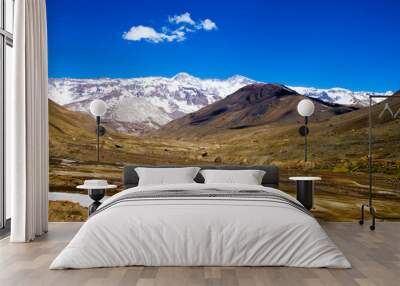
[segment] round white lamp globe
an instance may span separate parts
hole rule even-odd
[[[302,116],[305,117],[311,116],[314,112],[315,107],[313,102],[311,100],[307,99],[303,99],[298,103],[297,108],[298,113]]]
[[[106,103],[102,100],[98,99],[94,100],[93,100],[90,105],[90,109],[91,113],[95,116],[102,116],[106,113],[107,107]]]

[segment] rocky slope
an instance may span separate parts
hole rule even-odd
[[[108,110],[105,116],[105,120],[111,123],[118,131],[139,132],[149,129],[156,129],[174,119],[195,111],[205,106],[221,99],[253,81],[244,77],[236,76],[224,80],[210,79],[203,80],[182,72],[171,78],[154,77],[123,79],[49,79],[49,98],[73,111],[81,111],[89,113],[90,102],[96,98],[101,98],[108,104]]]

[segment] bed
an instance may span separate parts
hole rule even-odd
[[[125,190],[107,199],[82,227],[72,240],[50,265],[50,269],[109,267],[141,265],[148,266],[272,266],[350,268],[350,264],[309,211],[291,196],[278,190],[279,180],[279,169],[274,166],[255,166],[251,167],[233,166],[202,166],[202,169],[213,169],[217,168],[234,170],[245,169],[266,171],[260,185],[204,183],[204,179],[200,173],[195,177],[195,183],[142,186],[138,186],[139,178],[134,165],[124,167],[123,181]]]

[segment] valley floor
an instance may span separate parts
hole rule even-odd
[[[296,188],[295,183],[287,179],[291,176],[298,175],[317,175],[322,177],[322,181],[318,182],[315,189],[315,205],[312,211],[317,218],[329,221],[351,221],[358,220],[360,216],[360,206],[367,202],[368,194],[368,178],[366,173],[337,173],[330,171],[318,170],[320,171],[307,172],[303,170],[290,170],[282,168],[281,175],[280,189],[294,196]],[[82,163],[76,164],[66,164],[52,165],[50,177],[51,179],[51,191],[80,193],[85,194],[85,192],[79,191],[75,187],[83,182],[84,179],[95,178],[103,178],[114,184],[121,185],[122,165],[110,165],[104,164],[94,165],[90,163],[86,165]],[[387,176],[382,175],[380,176],[375,176],[374,185],[374,198],[373,203],[377,210],[378,220],[393,220],[400,219],[400,192],[396,189],[392,189],[394,185]],[[49,217],[50,221],[84,221],[87,217],[87,213],[86,209],[77,203],[56,201],[51,201],[49,205]],[[121,187],[115,191],[106,193],[110,195],[121,190]]]

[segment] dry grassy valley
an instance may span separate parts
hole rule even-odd
[[[127,163],[140,164],[179,164],[183,165],[220,164],[277,164],[281,169],[281,189],[292,194],[296,191],[294,183],[288,180],[289,176],[306,174],[321,175],[323,179],[316,187],[316,206],[313,211],[316,217],[328,220],[345,221],[358,219],[359,213],[359,206],[367,200],[368,183],[367,176],[367,114],[367,110],[358,110],[311,123],[309,140],[310,146],[310,161],[306,166],[302,160],[303,154],[303,140],[297,132],[301,118],[295,122],[282,124],[274,123],[240,129],[221,129],[208,135],[196,136],[199,132],[182,136],[171,133],[167,136],[154,133],[141,137],[117,132],[109,128],[101,143],[101,163],[95,161],[95,151],[94,120],[86,114],[70,111],[50,101],[50,191],[65,192],[78,192],[74,187],[89,178],[103,178],[121,186],[122,167]],[[400,154],[399,149],[400,135],[399,120],[392,121],[384,119],[373,130],[376,141],[374,145],[374,201],[378,211],[378,216],[384,216],[391,219],[400,218]],[[86,209],[73,202],[50,202],[49,217],[51,221],[80,221],[86,219]],[[379,111],[377,106],[375,113]]]

